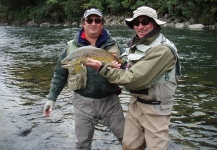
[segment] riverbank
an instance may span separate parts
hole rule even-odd
[[[177,18],[177,19],[166,17],[169,15],[165,15],[165,17],[159,19],[164,21],[167,23],[163,26],[166,27],[168,27],[182,29],[182,28],[193,29],[217,29],[217,23],[211,24],[207,24],[197,23],[192,19],[186,21],[182,21],[184,20]],[[80,23],[67,21],[63,23],[57,23],[45,22],[37,23],[33,20],[25,23],[18,22],[16,21],[11,23],[5,22],[0,22],[0,26],[26,26],[31,27],[35,26],[46,27],[79,27],[80,25]],[[129,17],[119,16],[105,16],[105,20],[106,20],[105,26],[117,26],[121,27],[122,26],[126,26],[124,19]]]

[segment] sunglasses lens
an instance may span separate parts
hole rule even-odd
[[[89,24],[91,24],[93,21],[93,19],[89,18],[85,20],[87,21],[86,22]]]
[[[144,25],[148,25],[150,21],[149,20],[145,20],[145,19],[141,21],[141,24]]]
[[[103,21],[99,18],[96,18],[95,21],[96,24],[98,24],[102,22]]]
[[[133,25],[135,26],[139,26],[140,22],[138,20],[134,20],[136,21],[133,21]]]
[[[92,24],[92,23],[94,20],[96,24],[98,24],[102,22],[102,19],[98,18],[94,19],[90,18],[87,18],[86,21],[88,24]]]
[[[145,19],[141,21],[141,22],[137,20],[133,21],[133,25],[135,26],[139,26],[140,23],[145,26],[146,25],[148,25],[150,21],[151,20]]]

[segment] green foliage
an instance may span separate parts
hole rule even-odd
[[[118,13],[123,13],[124,11],[124,9],[122,3],[119,1],[109,0],[104,1],[106,2],[107,7],[104,7],[107,9],[103,12],[110,13],[120,15],[122,15]]]
[[[132,15],[133,12],[137,7],[146,5],[151,7],[157,10],[159,17],[163,17],[165,14],[169,14],[171,17],[183,19],[181,20],[185,21],[194,18],[196,22],[201,23],[215,23],[217,19],[217,0],[155,0],[157,1],[149,0],[102,0],[42,0],[0,0],[0,21],[5,19],[10,21],[14,21],[25,22],[33,20],[37,22],[49,21],[55,23],[62,23],[68,21],[74,22],[75,21],[79,22],[84,12],[87,8],[94,7],[98,8],[102,11],[104,15],[109,15],[126,16]]]
[[[123,0],[122,3],[122,5],[126,8],[133,10],[135,10],[134,6],[135,8],[136,6],[135,7],[136,1],[137,0]]]
[[[83,13],[84,13],[85,9],[83,6],[83,4],[87,1],[85,0],[67,0],[64,6],[64,11],[66,15],[66,19],[70,21],[72,21],[79,22],[81,17],[82,17]]]

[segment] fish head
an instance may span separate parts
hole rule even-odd
[[[74,72],[79,73],[80,73],[82,69],[80,68],[83,68],[83,63],[86,62],[86,57],[82,57],[76,58],[67,57],[65,58],[61,61],[62,67],[67,69],[71,68],[75,68],[73,69],[77,71]]]
[[[68,68],[72,66],[73,66],[74,62],[74,60],[68,57],[64,58],[61,62],[63,68]]]

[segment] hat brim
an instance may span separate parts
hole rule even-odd
[[[100,13],[96,12],[91,12],[87,14],[83,17],[86,18],[91,15],[96,15],[100,17],[102,17],[102,15]]]
[[[125,22],[128,27],[132,29],[133,29],[133,20],[136,18],[127,18],[129,19],[125,19]],[[153,21],[154,19],[155,21],[158,25],[162,25],[166,23],[166,22],[153,18],[152,17]],[[137,17],[138,17],[138,16],[137,15]]]
[[[129,19],[125,19],[125,22],[128,27],[132,29],[133,29],[133,22],[134,18],[127,18]]]

